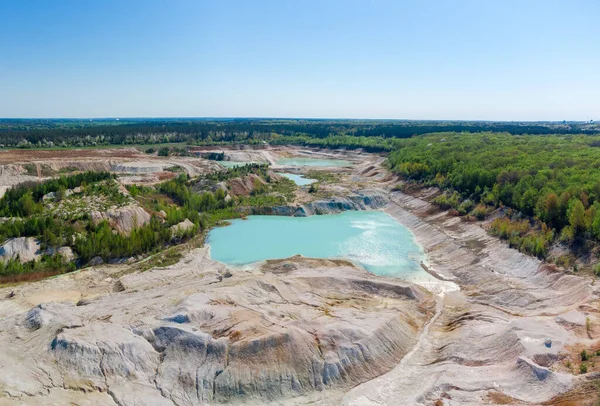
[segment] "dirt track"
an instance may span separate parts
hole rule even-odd
[[[38,150],[34,149],[12,150],[0,150],[0,164],[11,164],[38,161],[71,159],[92,158],[136,158],[148,156],[135,148],[130,147],[128,148],[94,149],[76,149],[54,150]]]

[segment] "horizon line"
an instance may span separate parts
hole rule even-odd
[[[482,119],[423,119],[401,118],[359,118],[337,117],[284,117],[262,116],[106,116],[104,117],[0,117],[0,121],[17,120],[87,120],[91,121],[98,120],[112,120],[116,121],[125,120],[222,120],[300,120],[323,121],[327,120],[342,121],[391,121],[414,122],[471,122],[494,123],[586,123],[595,122],[595,119],[577,120],[558,119],[550,120],[504,120]]]

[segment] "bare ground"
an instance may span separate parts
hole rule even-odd
[[[390,191],[397,180],[382,167],[383,158],[369,154],[325,152],[328,157],[342,156],[355,162],[354,169],[337,171],[337,181],[324,184],[319,196],[303,193],[297,199],[303,201],[348,193],[360,188],[383,188],[391,197],[385,210],[412,231],[428,255],[428,267],[459,285],[460,290],[437,296],[436,306],[422,289],[400,281],[371,276],[343,262],[299,259],[269,262],[263,268],[225,278],[226,268],[205,258],[203,250],[191,251],[177,266],[126,275],[127,266],[97,268],[38,282],[0,289],[0,344],[7,349],[0,363],[4,371],[12,371],[0,377],[1,404],[49,404],[68,400],[79,404],[173,404],[236,403],[384,405],[592,405],[598,395],[595,372],[579,374],[577,354],[582,349],[600,349],[600,319],[598,311],[598,289],[591,279],[559,272],[536,259],[523,255],[487,234],[479,222],[467,222],[435,209],[428,201],[435,191],[424,191],[418,196]],[[384,354],[379,362],[366,363],[335,384],[322,387],[293,383],[298,359],[280,358],[287,352],[303,351],[304,337],[290,347],[274,335],[289,331],[300,326],[305,331],[327,331],[333,354],[323,362],[340,362],[340,348],[350,348],[357,343],[377,343],[378,337],[389,337],[401,347],[391,352],[378,344],[376,354]],[[264,360],[245,358],[219,379],[207,379],[205,366],[219,364],[196,351],[200,348],[217,348],[225,338],[228,343],[247,342],[271,343],[261,353]],[[373,329],[376,313],[381,320],[394,320],[399,313],[407,324],[398,330],[342,341],[338,333]],[[270,157],[323,152],[281,148],[269,150]],[[274,384],[247,371],[244,362],[281,380]],[[246,396],[231,394],[227,382],[254,382],[244,387]],[[54,340],[64,344],[65,352],[57,352],[48,345]],[[165,329],[181,332],[161,344]],[[388,300],[390,290],[404,294]],[[41,310],[30,314],[33,306],[43,303]],[[421,304],[405,299],[416,294]],[[349,278],[364,282],[347,285]],[[247,159],[255,152],[243,151]],[[183,342],[199,343],[189,348]],[[209,301],[197,299],[206,294]]]

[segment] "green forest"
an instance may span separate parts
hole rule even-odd
[[[437,186],[448,192],[436,198],[435,202],[443,208],[452,208],[459,214],[465,215],[470,214],[482,220],[493,209],[503,207],[507,209],[506,216],[492,221],[491,232],[509,240],[512,245],[533,255],[545,257],[550,244],[557,240],[574,246],[588,240],[600,241],[600,138],[585,135],[517,136],[496,133],[466,134],[442,133],[403,140],[398,149],[390,154],[388,162],[393,171],[405,178],[426,185]]]
[[[9,190],[0,200],[0,215],[8,218],[0,223],[0,240],[21,237],[34,237],[41,242],[42,249],[70,246],[77,257],[76,263],[65,263],[59,255],[43,254],[40,260],[21,264],[18,258],[0,262],[0,282],[26,280],[70,271],[88,264],[93,258],[98,257],[105,261],[155,253],[170,245],[177,244],[187,240],[224,220],[242,217],[249,207],[286,203],[286,197],[295,190],[295,185],[287,179],[275,180],[269,176],[268,165],[250,164],[216,172],[192,179],[184,174],[153,187],[131,185],[127,187],[130,197],[153,216],[150,221],[126,234],[116,232],[107,221],[94,222],[90,215],[48,216],[48,203],[42,198],[49,193],[55,193],[57,200],[69,201],[66,191],[78,187],[82,189],[81,194],[108,199],[114,203],[126,198],[113,185],[115,181],[114,175],[104,172],[87,172],[36,183],[22,184]],[[217,183],[249,174],[258,176],[262,180],[250,196],[231,197],[226,190],[216,187]],[[192,228],[175,232],[171,227],[187,219],[194,224]]]
[[[215,145],[227,143],[261,144],[265,142],[280,144],[298,144],[322,147],[367,148],[377,151],[391,150],[397,144],[393,141],[438,132],[476,133],[491,132],[508,133],[513,135],[532,134],[600,134],[600,126],[592,123],[574,122],[552,123],[548,122],[526,123],[512,122],[448,121],[367,120],[300,119],[234,119],[125,119],[121,120],[109,119],[81,120],[57,119],[0,119],[0,147],[25,148],[46,148],[57,147],[64,148],[96,146],[173,143],[186,143],[190,145]]]

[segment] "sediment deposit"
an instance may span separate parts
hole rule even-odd
[[[383,157],[355,152],[309,151],[304,152],[355,161],[353,169],[335,169],[336,182],[324,183],[317,194],[298,191],[293,205],[260,209],[261,214],[304,215],[335,213],[345,210],[383,209],[412,231],[429,257],[424,267],[461,288],[434,295],[423,288],[400,280],[375,276],[346,262],[295,257],[266,263],[246,270],[231,269],[208,258],[206,248],[191,250],[178,264],[138,273],[128,265],[101,266],[33,283],[0,288],[0,369],[0,405],[45,404],[133,405],[258,404],[432,405],[555,404],[557,399],[579,388],[592,374],[577,374],[564,367],[563,358],[574,348],[597,346],[599,336],[598,289],[589,278],[568,273],[520,253],[486,233],[483,222],[467,221],[431,206],[430,189],[409,195],[392,189],[400,181],[382,167]],[[265,161],[300,153],[299,149],[279,147],[260,152]],[[253,149],[226,151],[252,161],[259,157]]]

